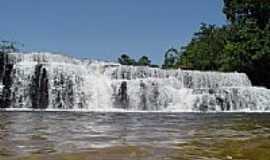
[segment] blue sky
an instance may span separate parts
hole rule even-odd
[[[0,39],[18,41],[25,44],[24,50],[62,52],[80,58],[87,58],[115,60],[124,52],[135,58],[145,55],[149,56],[154,63],[161,63],[166,49],[173,46],[179,48],[187,43],[191,38],[193,33],[198,30],[201,22],[208,22],[206,23],[221,25],[226,23],[222,10],[223,4],[222,0],[1,0],[1,4],[0,17],[1,21],[0,30]]]

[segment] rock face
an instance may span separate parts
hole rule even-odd
[[[237,73],[228,73],[208,72],[177,70],[164,70],[156,68],[143,67],[123,66],[116,63],[102,62],[87,60],[80,60],[66,56],[48,53],[11,53],[9,54],[0,54],[0,108],[25,109],[33,109],[92,110],[114,110],[151,111],[270,111],[270,91],[264,88],[252,87],[249,79],[245,74]]]
[[[49,92],[48,85],[49,85],[48,82],[49,81],[46,68],[44,68],[43,69],[42,64],[37,64],[35,67],[35,71],[33,77],[32,75],[32,80],[30,86],[30,96],[32,104],[32,107],[36,109],[45,109],[47,108],[49,103],[49,99],[48,94],[49,96],[48,90]]]
[[[0,57],[0,79],[2,83],[2,91],[0,99],[0,107],[2,108],[6,108],[10,107],[12,100],[12,93],[11,88],[13,81],[12,76],[13,78],[13,65],[12,61],[9,60],[8,54],[1,54]]]

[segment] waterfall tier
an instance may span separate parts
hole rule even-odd
[[[7,109],[16,109],[83,110],[103,110],[107,111],[114,110],[149,111],[266,111],[270,110],[270,90],[263,88],[252,87],[251,82],[245,74],[237,73],[202,72],[198,71],[174,70],[164,70],[157,68],[143,67],[123,66],[119,64],[110,62],[103,62],[85,59],[81,60],[74,58],[62,55],[47,53],[10,53],[10,54],[0,54],[0,108]]]

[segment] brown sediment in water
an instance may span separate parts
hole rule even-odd
[[[33,153],[33,154],[20,157],[13,157],[5,158],[0,155],[0,159],[3,160],[101,160],[99,159],[106,160],[136,160],[139,158],[146,159],[144,158],[149,158],[150,154],[149,149],[147,149],[142,147],[130,146],[120,146],[118,147],[112,147],[96,149],[90,149],[90,151],[85,151],[73,153],[69,153],[49,154],[48,155]]]
[[[202,159],[225,160],[231,159],[236,160],[270,160],[270,136],[266,137],[256,137],[248,139],[222,139],[192,140],[191,142],[184,144],[179,144],[177,151],[171,154],[171,158],[176,160],[179,159],[185,159],[189,160],[196,159]]]
[[[238,160],[270,160],[270,136],[266,137],[255,137],[247,139],[195,139],[188,142],[179,144],[172,148],[166,148],[151,146],[121,146],[104,148],[94,149],[89,149],[89,151],[83,151],[72,153],[64,153],[50,154],[46,155],[42,154],[34,153],[30,155],[19,157],[0,158],[2,160],[101,160],[99,159],[106,160],[164,160],[162,159],[171,160],[192,160],[196,159],[201,160],[231,160],[229,159]]]

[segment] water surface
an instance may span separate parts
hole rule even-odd
[[[164,159],[168,160],[193,159],[235,159],[266,160],[270,159],[270,113],[113,113],[91,112],[87,113],[69,112],[0,112],[0,160],[20,160],[24,159],[37,160],[94,160],[98,159],[111,160],[133,160],[142,159],[153,160]]]

